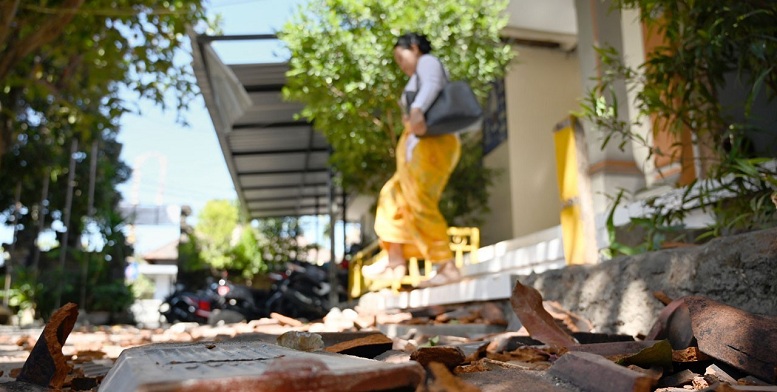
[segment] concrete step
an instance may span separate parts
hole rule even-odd
[[[469,258],[465,258],[465,264],[461,269],[462,281],[442,286],[423,289],[416,289],[406,292],[396,292],[386,289],[379,292],[366,294],[359,299],[359,306],[368,309],[382,310],[395,309],[407,309],[438,305],[445,305],[478,301],[488,301],[501,300],[510,298],[515,280],[519,277],[554,269],[562,268],[566,265],[564,259],[560,227],[555,227],[527,236],[484,247],[477,252],[479,263],[469,264]]]

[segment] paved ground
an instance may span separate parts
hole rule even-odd
[[[333,330],[348,330],[342,325],[309,324],[292,326],[271,319],[265,319],[252,322],[213,327],[184,323],[156,329],[143,329],[125,326],[75,327],[62,350],[65,355],[73,358],[73,366],[87,376],[100,377],[106,375],[123,350],[155,343],[176,342],[214,342],[238,340],[247,344],[264,341],[291,330],[330,330],[328,340],[338,333]],[[507,364],[499,365],[494,360],[490,370],[460,375],[463,379],[485,391],[502,391],[515,390],[515,385],[531,386],[530,391],[578,391],[572,387],[557,380],[541,371],[523,369],[519,366]],[[11,382],[28,356],[28,351],[35,343],[42,330],[38,328],[26,329],[0,326],[0,383]],[[395,338],[394,348],[411,350],[429,336],[415,335],[407,339]],[[473,339],[451,337],[446,341],[464,343]],[[10,391],[14,391],[8,383],[5,388]],[[483,329],[482,325],[472,327],[476,329]],[[349,332],[342,332],[344,337]],[[377,328],[367,328],[377,331]]]

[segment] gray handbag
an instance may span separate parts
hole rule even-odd
[[[438,95],[428,110],[424,113],[427,130],[425,136],[432,136],[458,132],[466,130],[481,121],[483,117],[483,111],[474,93],[468,84],[463,81],[448,81]],[[405,91],[408,111],[417,94],[417,91]],[[417,74],[419,90],[420,88],[420,78]]]

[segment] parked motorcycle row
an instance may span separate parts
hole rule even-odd
[[[297,263],[289,262],[285,271],[281,273],[273,273],[269,275],[273,286],[268,290],[261,290],[242,285],[235,284],[224,278],[214,281],[205,287],[197,290],[189,290],[178,284],[175,291],[166,297],[159,310],[160,315],[169,323],[188,322],[215,325],[221,322],[231,323],[268,317],[273,312],[299,319],[313,320],[322,318],[330,309],[329,296],[332,288],[328,281],[327,271],[323,268],[307,263]]]

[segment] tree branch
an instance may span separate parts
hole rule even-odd
[[[77,54],[70,57],[68,64],[63,70],[58,82],[56,84],[56,88],[60,90],[64,88],[66,84],[70,81],[71,77],[78,69],[82,63],[83,58],[83,54]]]
[[[0,26],[0,44],[5,43],[9,36],[11,31],[11,24],[13,20],[17,13],[19,5],[21,0],[3,0],[0,4]]]
[[[42,25],[31,34],[18,41],[12,43],[8,43],[0,60],[0,81],[6,78],[15,64],[44,45],[52,41],[62,34],[67,24],[69,24],[75,16],[75,13],[69,12],[64,12],[56,16],[47,18],[43,21]],[[62,9],[75,9],[81,7],[85,0],[65,0],[62,5]]]
[[[394,116],[390,114],[386,113],[386,120],[388,132],[391,142],[392,147],[397,140],[396,133],[394,129]],[[393,151],[391,155],[393,156]]]

